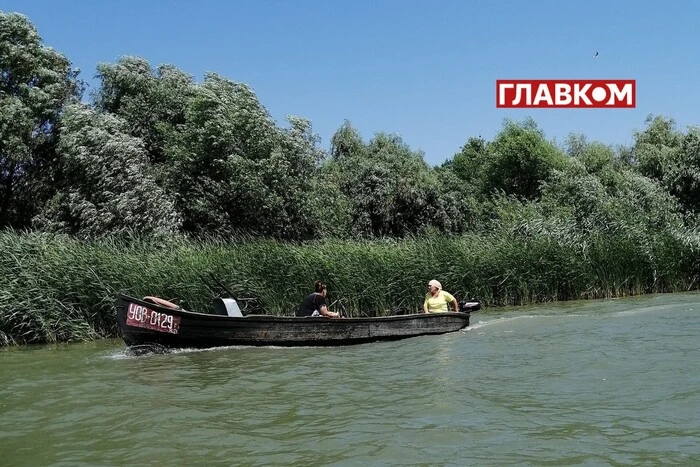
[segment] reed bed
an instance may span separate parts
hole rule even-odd
[[[478,298],[485,306],[514,305],[561,300],[615,297],[648,293],[683,291],[697,288],[700,262],[700,241],[694,235],[663,232],[646,233],[642,236],[590,234],[573,238],[554,235],[526,235],[504,232],[487,235],[469,235],[458,238],[437,237],[366,241],[329,241],[301,244],[289,244],[275,241],[244,239],[235,242],[174,240],[166,241],[110,240],[83,242],[65,236],[7,231],[0,233],[0,334],[0,345],[77,341],[118,336],[115,307],[117,291],[137,296],[154,295],[172,300],[191,310],[210,311],[213,297],[231,294],[238,298],[249,298],[247,312],[292,315],[301,299],[312,290],[314,280],[321,279],[329,283],[329,303],[346,316],[381,315],[420,311],[429,279],[436,278],[459,299]]]

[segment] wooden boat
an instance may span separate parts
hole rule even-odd
[[[148,352],[160,352],[180,348],[205,348],[242,345],[249,346],[332,346],[357,344],[455,332],[468,326],[471,312],[480,309],[479,302],[462,302],[460,312],[397,315],[380,317],[358,317],[334,319],[323,317],[295,317],[260,315],[243,316],[234,299],[216,299],[213,313],[205,314],[185,310],[172,303],[153,297],[138,299],[119,293],[117,301],[117,316],[122,336],[127,346],[137,353]]]

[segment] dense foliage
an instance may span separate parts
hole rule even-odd
[[[87,103],[83,100],[84,86],[67,57],[44,45],[32,23],[23,15],[0,12],[0,230],[0,275],[11,279],[0,289],[0,344],[81,338],[115,333],[111,300],[115,290],[179,296],[203,306],[208,296],[199,274],[206,271],[219,275],[239,293],[255,295],[265,312],[286,313],[317,277],[329,280],[342,304],[355,312],[383,313],[417,304],[426,278],[438,277],[456,294],[476,294],[488,303],[518,303],[697,288],[699,268],[700,128],[677,129],[672,118],[650,116],[630,147],[613,147],[572,134],[563,146],[548,140],[534,120],[506,121],[493,140],[471,137],[440,166],[432,167],[397,135],[378,132],[366,141],[348,120],[342,123],[325,150],[307,119],[290,115],[283,126],[273,119],[249,86],[209,72],[200,83],[171,64],[154,67],[141,57],[125,56],[113,63],[97,63],[98,86]]]
[[[0,227],[66,233],[82,238],[99,238],[133,231],[141,236],[169,236],[233,238],[247,235],[289,241],[317,240],[330,238],[363,239],[432,234],[455,235],[491,231],[534,209],[542,222],[569,224],[574,231],[610,230],[636,226],[690,228],[700,205],[700,132],[696,127],[680,133],[671,119],[650,116],[631,148],[612,148],[573,134],[562,148],[548,140],[533,120],[507,121],[492,141],[473,137],[440,167],[431,167],[397,135],[378,132],[366,142],[348,120],[342,123],[325,151],[307,119],[290,115],[284,127],[275,122],[249,86],[209,72],[200,83],[172,65],[153,66],[140,57],[124,56],[115,63],[97,63],[98,86],[90,103],[79,103],[83,88],[67,58],[43,44],[31,22],[24,15],[0,13],[0,100]]]
[[[420,311],[427,278],[438,277],[446,288],[461,299],[477,297],[489,306],[585,298],[614,297],[636,294],[685,290],[697,286],[698,248],[687,246],[690,239],[662,232],[646,236],[640,246],[637,239],[609,234],[588,234],[569,239],[566,233],[550,230],[538,235],[512,234],[415,237],[398,240],[330,240],[294,245],[273,240],[257,239],[235,242],[177,240],[151,241],[104,239],[87,243],[64,234],[0,232],[0,276],[9,278],[0,289],[0,345],[78,340],[117,335],[115,300],[119,290],[135,296],[158,295],[196,311],[211,311],[213,298],[228,291],[248,304],[246,312],[291,315],[302,298],[309,293],[314,278],[322,277],[328,282],[331,307],[347,316],[380,315]]]
[[[56,146],[60,129],[60,120],[64,107],[81,95],[82,87],[68,59],[52,49],[42,45],[40,36],[26,17],[15,14],[4,14],[0,11],[0,228],[11,226],[25,227],[30,225],[32,217],[51,194],[49,186],[60,177],[56,167],[57,161]]]

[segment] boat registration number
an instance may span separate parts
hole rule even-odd
[[[165,313],[156,311],[130,302],[127,314],[126,324],[130,326],[139,327],[161,332],[174,334],[178,334],[181,318]]]

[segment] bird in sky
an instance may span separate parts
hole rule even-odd
[[[594,58],[594,59],[598,57],[599,53],[596,51],[593,58]]]

